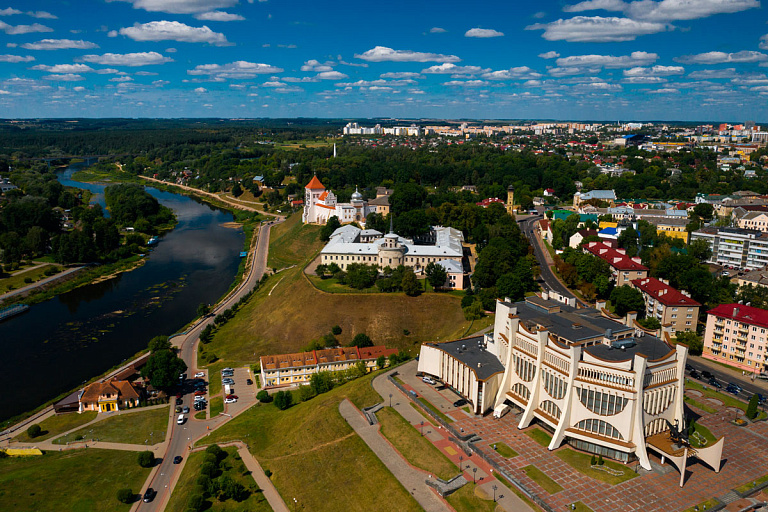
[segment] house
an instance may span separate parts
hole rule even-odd
[[[389,195],[387,194],[385,195],[379,195],[374,199],[368,201],[368,206],[372,212],[380,214],[384,216],[388,215],[390,212]]]
[[[598,236],[598,231],[594,229],[583,229],[578,231],[573,235],[569,238],[569,247],[574,248],[578,248],[583,241],[585,239],[592,236]]]
[[[748,229],[760,231],[765,233],[768,232],[768,213],[761,211],[746,211],[740,208],[732,212],[736,220],[738,227],[744,229]]]
[[[614,280],[617,286],[629,285],[633,280],[647,277],[648,273],[648,268],[642,265],[639,257],[628,258],[624,249],[616,249],[603,242],[590,242],[582,246],[584,252],[592,254],[602,259],[608,263],[612,270],[612,280]]]
[[[691,298],[687,292],[682,292],[670,286],[667,281],[654,278],[645,278],[631,281],[630,286],[642,292],[646,307],[646,318],[657,318],[662,325],[669,326],[672,334],[682,331],[695,331],[701,304]]]
[[[465,288],[464,283],[465,274],[461,262],[449,259],[437,261],[436,264],[441,266],[446,272],[446,281],[443,287],[452,290],[462,290]]]
[[[539,232],[543,240],[551,241],[552,239],[551,222],[547,219],[543,219],[538,222],[539,228]]]
[[[766,362],[768,358],[768,311],[747,305],[731,303],[718,305],[707,312],[707,320],[704,338],[704,347],[702,356],[713,361],[725,363],[745,371],[758,373],[767,371]]]
[[[85,387],[79,398],[79,413],[87,411],[108,412],[125,409],[138,406],[141,398],[141,392],[130,382],[126,380],[112,380],[105,382],[95,382]]]
[[[481,201],[476,203],[477,206],[480,206],[484,208],[488,208],[489,205],[494,203],[498,203],[504,206],[505,202],[505,201],[501,199],[493,197],[492,198],[488,198],[484,199]]]
[[[368,371],[378,370],[377,359],[382,356],[388,358],[397,353],[397,349],[387,349],[382,345],[363,348],[353,347],[336,348],[297,353],[265,356],[260,356],[261,381],[265,387],[273,387],[310,384],[311,375],[323,371],[337,372],[351,369],[361,362],[365,364]]]
[[[737,282],[738,286],[746,286],[751,285],[755,287],[759,286],[764,287],[768,287],[768,270],[764,268],[763,269],[755,270],[744,274],[737,277]]]
[[[546,188],[543,193],[544,197],[553,197],[555,196],[555,192],[553,188]]]
[[[617,199],[614,190],[595,190],[587,192],[578,192],[574,195],[573,202],[573,206],[577,208],[581,203],[592,200],[596,200],[608,203],[611,207],[614,206]]]

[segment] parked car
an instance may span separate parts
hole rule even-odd
[[[250,378],[246,380],[246,384],[248,385],[252,385],[253,383],[252,378],[251,380]]]
[[[179,392],[176,394],[176,398],[179,399],[181,399],[183,397],[183,393]]]
[[[237,401],[237,399],[233,398],[226,398],[224,401],[225,404],[229,404],[236,403]]]
[[[182,413],[182,407],[180,406],[176,406],[175,411],[177,413]]]
[[[702,375],[701,374],[698,370],[695,369],[690,372],[690,377],[692,378],[701,380],[702,379]]]
[[[733,383],[728,383],[726,387],[726,391],[735,395],[738,396],[742,389],[741,387]]]
[[[183,381],[187,378],[187,374],[185,373],[181,373],[179,377],[180,380]]]
[[[188,406],[184,406],[182,410],[182,411],[184,414],[188,414],[190,411],[190,410]]]
[[[199,390],[198,390],[194,392],[195,397],[196,396],[201,396],[206,394],[205,391]]]
[[[685,365],[685,370],[690,372],[691,371],[695,370],[695,369],[692,365],[688,364]]]
[[[465,399],[462,398],[453,403],[453,406],[458,408],[468,404],[469,402]]]
[[[146,504],[147,503],[151,502],[155,497],[158,493],[151,487],[147,489],[148,490],[144,493],[143,500]]]
[[[205,376],[205,372],[198,372],[193,376],[196,378],[204,378]]]
[[[194,402],[204,401],[205,399],[206,398],[202,395],[197,395],[194,400],[196,401]]]
[[[716,388],[721,389],[722,389],[722,384],[713,377],[709,379],[708,384]]]
[[[182,456],[175,456],[173,460],[173,463],[175,464],[179,464],[183,461]]]
[[[183,404],[183,400],[181,398],[177,398],[175,402],[177,406],[178,405],[182,405]]]
[[[766,397],[760,393],[757,393],[758,399],[758,401],[761,405],[764,402]]]
[[[178,425],[182,425],[185,421],[185,416],[182,414],[180,414],[177,419],[177,423]]]
[[[198,401],[193,406],[196,411],[200,411],[205,409],[207,406],[207,402],[205,401]]]
[[[422,381],[428,384],[433,385],[436,383],[432,378],[426,376],[422,378]]]
[[[233,394],[230,394],[225,397],[228,399],[233,399],[237,400],[239,398],[238,396]]]
[[[712,375],[708,370],[704,370],[701,372],[703,377],[706,379],[713,379],[714,377],[713,373]]]
[[[230,378],[226,378],[222,380],[222,383],[226,385],[227,384],[232,385],[236,382],[232,379]]]
[[[234,372],[234,369],[230,367],[228,367],[221,370],[222,373],[227,372]]]

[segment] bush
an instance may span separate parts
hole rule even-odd
[[[264,473],[267,478],[271,478],[272,474],[273,474],[271,470],[267,469],[264,469]]]
[[[31,438],[35,438],[41,435],[42,431],[41,427],[37,424],[34,424],[27,428],[27,435]]]
[[[757,394],[753,394],[751,397],[746,410],[746,416],[751,420],[757,417],[758,411],[758,398]]]
[[[203,495],[199,494],[194,494],[189,499],[188,506],[188,510],[195,512],[199,512],[203,510],[205,504],[205,500]]]
[[[272,401],[273,399],[266,390],[262,390],[257,393],[256,398],[262,403],[268,403]]]
[[[315,396],[315,393],[311,387],[312,386],[301,385],[298,391],[300,401],[303,402],[307,401],[311,399]]]
[[[155,459],[153,451],[141,451],[138,456],[138,462],[141,467],[148,468],[153,466]]]
[[[117,491],[117,498],[121,503],[128,504],[134,502],[134,495],[131,489],[127,488],[122,488]]]
[[[593,454],[591,458],[591,465],[593,466],[597,464],[597,459],[595,455]]]
[[[30,277],[25,277],[24,279],[24,283],[29,284],[33,282],[32,278]]]
[[[274,396],[274,402],[277,407],[281,410],[285,410],[289,408],[293,403],[293,397],[290,391],[278,391]]]
[[[338,325],[334,325],[331,330],[332,334],[337,336],[341,334],[342,332],[342,328]]]
[[[206,448],[206,454],[210,454],[214,456],[218,464],[219,463],[224,460],[228,455],[228,453],[222,449],[216,444],[212,444]]]
[[[357,333],[350,344],[350,346],[353,346],[361,348],[369,347],[373,346],[373,342],[369,336],[364,333]]]
[[[601,466],[604,465],[604,461],[602,455],[599,455],[598,458],[597,464]]]

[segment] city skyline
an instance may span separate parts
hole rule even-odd
[[[521,6],[490,2],[469,9],[462,3],[389,3],[382,6],[339,1],[331,7],[297,1],[208,0],[83,0],[70,7],[54,1],[38,0],[0,5],[0,30],[4,33],[5,47],[0,53],[0,117],[368,117],[449,118],[725,121],[764,120],[768,110],[768,31],[764,7],[756,0],[700,0],[544,2]]]

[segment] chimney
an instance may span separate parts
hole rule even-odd
[[[638,312],[631,311],[629,312],[628,312],[625,318],[625,325],[631,327],[633,326],[638,314],[636,313]]]
[[[543,290],[541,295],[542,299],[547,300],[549,299],[549,295],[548,291],[544,290]]]
[[[597,311],[602,311],[602,309],[606,308],[607,304],[607,302],[598,300],[595,304],[595,309],[599,310]]]
[[[734,308],[733,312],[733,316],[736,317],[738,316],[739,312],[739,308],[737,307],[738,308]]]

